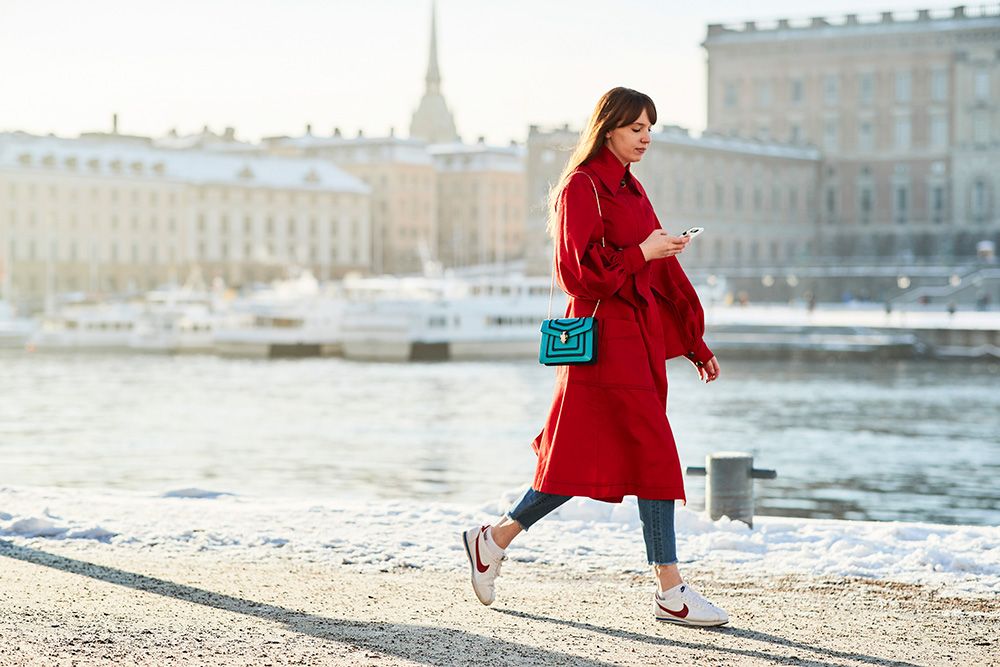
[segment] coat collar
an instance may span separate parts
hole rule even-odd
[[[616,194],[621,188],[623,181],[635,189],[629,165],[623,165],[605,143],[595,157],[585,163],[612,195]]]

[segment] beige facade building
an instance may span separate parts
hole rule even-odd
[[[426,143],[420,140],[398,138],[393,136],[374,138],[360,136],[345,140],[337,130],[332,137],[317,137],[308,132],[302,137],[265,139],[263,147],[268,153],[328,161],[362,180],[371,190],[372,270],[376,273],[412,273],[422,271],[426,261],[434,259],[437,252],[437,182],[434,164]]]
[[[194,149],[174,150],[154,147],[150,139],[108,135],[69,139],[0,133],[0,261],[5,299],[30,299],[66,291],[113,292],[148,289],[168,281],[183,281],[195,271],[208,280],[219,276],[231,284],[279,277],[291,266],[311,269],[318,277],[333,277],[352,270],[370,270],[369,188],[362,182],[325,161],[223,154]]]
[[[653,133],[650,147],[642,161],[632,168],[648,194],[663,228],[674,234],[694,225],[706,228],[685,254],[685,267],[696,268],[781,265],[808,260],[814,251],[813,243],[818,220],[815,212],[820,180],[820,153],[815,148],[707,134],[695,138],[682,128],[670,126]],[[528,260],[533,273],[548,273],[551,267],[552,247],[544,232],[548,191],[559,175],[579,135],[566,128],[546,132],[533,125],[529,134],[527,163],[529,206]]]
[[[1000,68],[1000,14],[993,8],[979,10],[975,16],[959,6],[942,14],[922,10],[905,16],[886,12],[871,21],[852,14],[839,19],[814,18],[802,25],[784,19],[767,26],[749,22],[737,28],[710,24],[704,46],[708,54],[708,132],[816,146],[823,154],[816,255],[830,257],[938,261],[973,256],[978,240],[1000,240],[1000,211],[995,200],[1000,189]]]
[[[515,146],[498,148],[481,142],[473,145],[457,144],[440,144],[430,146],[429,150],[433,157],[437,176],[438,255],[445,267],[463,267],[472,265],[502,263],[523,259],[526,223],[525,208],[525,178],[523,148]]]

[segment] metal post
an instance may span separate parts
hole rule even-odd
[[[706,510],[713,521],[725,516],[733,520],[742,521],[752,528],[754,511],[753,488],[753,478],[772,479],[776,477],[776,471],[753,469],[753,455],[743,452],[716,452],[706,456],[706,464],[705,468],[687,467],[687,474],[706,476]]]

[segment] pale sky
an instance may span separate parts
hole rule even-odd
[[[86,131],[110,129],[111,113],[118,112],[120,132],[159,136],[174,128],[183,133],[234,126],[240,139],[255,141],[262,136],[302,133],[309,122],[314,134],[329,135],[336,126],[346,134],[384,135],[394,126],[399,137],[408,135],[409,119],[423,91],[429,39],[430,0],[0,0],[0,129],[74,136]],[[872,20],[883,10],[945,9],[955,3],[922,5],[896,1],[711,0],[700,2],[668,0],[438,0],[438,38],[443,90],[464,141],[483,136],[492,144],[526,140],[528,124],[581,126],[601,93],[620,84],[651,94],[658,107],[660,123],[673,123],[701,131],[705,114],[705,59],[701,46],[707,24],[857,14]]]

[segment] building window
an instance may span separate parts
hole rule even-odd
[[[932,186],[930,190],[930,203],[931,219],[934,224],[941,224],[944,219],[944,200],[945,194],[943,185],[938,184]]]
[[[829,74],[824,77],[824,102],[828,105],[835,105],[838,103],[839,91],[839,82],[838,75],[834,74]]]
[[[862,121],[859,123],[858,146],[858,150],[862,152],[870,152],[874,150],[874,134],[873,123],[869,121]]]
[[[932,100],[936,102],[943,102],[947,100],[948,78],[948,73],[946,69],[942,68],[934,68],[931,74],[931,92]]]
[[[722,184],[716,182],[715,189],[715,204],[716,210],[721,211],[724,206],[724,189]]]
[[[871,106],[874,102],[874,74],[870,72],[861,73],[859,80],[859,99],[861,104],[865,106]]]
[[[984,68],[978,68],[974,75],[974,95],[976,100],[981,101],[988,101],[990,96],[990,73],[988,69]]]
[[[935,114],[930,117],[930,145],[935,148],[943,148],[947,146],[948,142],[948,126],[947,117],[943,114]]]
[[[909,192],[909,187],[905,184],[896,184],[894,187],[894,219],[897,224],[904,224],[908,222]]]
[[[910,103],[912,95],[912,73],[909,71],[901,71],[896,73],[895,78],[895,101],[898,103]]]
[[[790,143],[796,144],[801,143],[802,139],[802,130],[800,125],[794,123],[790,126],[790,130],[789,139]]]
[[[757,83],[757,105],[761,108],[769,108],[771,104],[771,83],[768,81],[761,81]]]
[[[990,131],[989,122],[989,117],[985,111],[979,111],[976,115],[973,122],[973,140],[975,144],[984,145],[988,143]]]
[[[790,99],[792,104],[801,104],[804,98],[804,93],[803,82],[801,78],[796,78],[791,80],[790,85]]]
[[[736,108],[738,104],[738,97],[737,84],[734,82],[728,82],[724,84],[724,92],[723,96],[724,100],[724,106],[729,109]]]
[[[836,223],[836,203],[837,193],[836,188],[827,188],[826,195],[826,210],[828,223]]]
[[[988,192],[986,181],[982,179],[978,179],[973,183],[971,195],[971,212],[973,220],[978,223],[985,223],[988,218],[989,210]]]
[[[838,151],[838,140],[839,120],[834,118],[835,119],[827,119],[824,124],[824,148],[829,151]]]
[[[907,114],[906,116],[897,116],[895,120],[895,146],[897,150],[906,150],[910,148],[911,142],[911,122],[910,118]]]
[[[870,224],[873,207],[873,191],[870,185],[861,186],[859,200],[859,220],[861,224],[866,225]]]
[[[741,186],[738,185],[734,187],[734,192],[733,196],[734,202],[734,209],[738,211],[742,210],[743,204],[743,190]]]

